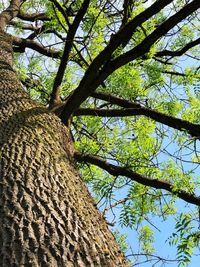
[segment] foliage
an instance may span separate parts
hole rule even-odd
[[[194,220],[193,222],[191,214],[185,213],[181,213],[179,217],[177,218],[175,227],[176,231],[169,239],[169,244],[172,245],[176,245],[177,247],[177,252],[178,266],[188,266],[190,263],[191,258],[193,253],[194,247],[198,247],[199,243],[199,238],[200,234],[199,231],[195,231]]]
[[[169,53],[163,56],[159,56],[159,52],[168,51],[179,51],[197,38],[199,33],[199,14],[195,12],[188,16],[151,45],[148,51],[114,71],[99,84],[96,91],[113,95],[121,99],[134,103],[138,109],[148,111],[132,116],[83,116],[75,115],[72,120],[71,127],[75,148],[81,153],[94,155],[116,166],[125,168],[155,181],[164,181],[171,184],[171,193],[159,188],[138,183],[129,177],[118,175],[112,175],[100,168],[85,162],[78,163],[82,174],[101,210],[111,223],[138,233],[138,242],[141,246],[139,253],[152,254],[156,248],[154,244],[156,225],[172,217],[176,219],[175,230],[170,239],[170,244],[177,247],[177,258],[179,266],[186,266],[191,260],[194,247],[198,247],[198,240],[199,236],[196,230],[196,225],[192,226],[192,220],[198,217],[192,218],[189,212],[183,213],[184,207],[178,204],[177,199],[181,190],[192,195],[197,194],[199,189],[198,173],[199,167],[199,136],[191,135],[189,131],[174,124],[164,123],[149,115],[153,109],[161,118],[163,113],[170,118],[178,118],[194,124],[200,124],[200,95],[198,57],[199,52],[196,45],[181,55],[175,56]],[[8,28],[11,34],[29,39],[31,34],[35,33],[33,40],[52,52],[51,56],[45,57],[33,49],[25,49],[26,53],[15,53],[15,67],[24,86],[34,100],[38,100],[43,105],[48,106],[58,69],[61,62],[67,36],[74,19],[84,1],[67,1],[55,0],[35,1],[27,0],[22,6],[22,11],[29,14],[34,13],[45,13],[49,20],[38,19],[28,24],[34,27],[34,31],[25,29],[26,23],[18,18]],[[111,41],[114,35],[128,23],[155,1],[123,1],[104,1],[91,0],[88,8],[80,23],[75,35],[60,88],[60,100],[65,103],[79,86],[86,73],[97,57]],[[101,74],[102,69],[115,60],[138,45],[168,19],[171,15],[176,13],[190,1],[181,1],[177,0],[152,16],[136,27],[128,43],[123,43],[112,52],[110,57],[101,65],[97,73]],[[81,108],[105,110],[117,109],[123,111],[124,107],[120,107],[116,104],[91,95],[81,104]],[[131,254],[126,235],[122,235],[117,231],[115,235],[123,252]],[[52,56],[54,51],[59,51],[59,57]],[[129,3],[128,10],[124,10],[125,2]],[[129,14],[123,26],[122,23],[125,19],[125,13]],[[194,210],[191,204],[188,210]],[[3,9],[4,1],[0,1]]]

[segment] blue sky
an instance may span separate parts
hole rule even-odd
[[[155,230],[155,241],[154,245],[155,249],[155,253],[152,254],[154,254],[167,259],[176,259],[176,247],[174,246],[170,246],[167,240],[172,233],[175,232],[174,225],[175,227],[175,220],[172,215],[166,221],[162,221],[157,218],[154,220],[155,226],[161,231]],[[128,238],[127,240],[129,244],[132,248],[133,252],[136,253],[138,252],[138,237],[134,229],[126,228],[121,228],[120,226],[116,226],[116,227],[120,232],[121,233],[126,234]],[[193,256],[192,256],[190,264],[187,266],[192,267],[197,267],[199,266],[200,256],[195,256],[195,252]],[[161,261],[154,266],[162,266],[177,267],[177,262],[167,262],[164,266]],[[155,261],[151,263],[150,262],[144,263],[138,266],[145,267],[149,267],[154,265]],[[178,206],[182,209],[181,205],[185,205],[184,201],[178,201]],[[141,260],[142,262],[144,259],[144,257],[142,261],[142,257]],[[130,253],[129,251],[128,254]]]

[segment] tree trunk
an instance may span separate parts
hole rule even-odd
[[[1,31],[0,36],[0,151],[1,155],[0,164],[0,267],[29,266],[74,267],[86,267],[95,266],[109,267],[128,266],[123,257],[113,236],[109,231],[104,219],[96,207],[84,183],[75,169],[71,157],[73,149],[68,136],[68,130],[55,115],[51,114],[47,109],[30,100],[12,68],[12,50],[11,37]]]

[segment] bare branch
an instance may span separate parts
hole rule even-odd
[[[75,152],[74,157],[77,161],[82,162],[89,163],[97,166],[105,170],[109,173],[114,176],[124,176],[129,178],[133,181],[137,182],[144,185],[152,187],[158,189],[163,189],[169,192],[183,200],[187,202],[195,205],[200,206],[200,197],[192,193],[189,193],[181,189],[176,190],[175,192],[174,189],[173,184],[172,184],[168,182],[156,179],[152,179],[139,174],[125,167],[116,166],[96,156],[88,154],[82,154],[79,152]]]

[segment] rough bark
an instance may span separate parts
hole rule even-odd
[[[0,267],[29,266],[74,267],[81,267],[100,266],[105,267],[128,266],[123,257],[113,236],[108,229],[104,219],[96,207],[84,183],[73,165],[71,158],[72,148],[68,134],[68,130],[57,117],[49,112],[44,108],[31,101],[20,83],[12,67],[12,50],[11,37],[0,31],[0,151],[1,155],[0,160]]]

